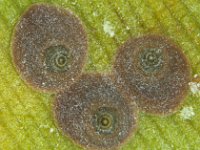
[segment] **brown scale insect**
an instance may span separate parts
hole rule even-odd
[[[34,4],[22,15],[20,19],[15,28],[13,37],[12,42],[12,50],[13,60],[16,67],[18,71],[26,82],[33,87],[40,90],[49,92],[59,91],[64,89],[71,85],[73,82],[77,80],[81,73],[86,56],[87,52],[87,38],[82,24],[80,20],[73,14],[69,11],[55,6],[44,4]]]
[[[116,88],[111,81],[109,76],[97,74],[83,74],[78,82],[72,85],[68,90],[58,93],[55,100],[54,105],[54,112],[55,120],[57,124],[60,128],[64,135],[68,136],[74,141],[78,144],[85,148],[90,149],[117,149],[134,133],[136,129],[137,115],[137,108],[134,102],[125,100],[117,91]]]
[[[164,115],[173,113],[180,105],[186,97],[188,89],[188,84],[191,79],[191,67],[181,49],[168,39],[164,37],[160,36],[152,35],[148,35],[142,37],[131,39],[126,42],[119,48],[113,68],[114,80],[119,90],[126,98],[136,101],[140,109],[146,112],[154,114],[160,114]]]

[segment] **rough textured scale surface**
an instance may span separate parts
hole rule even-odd
[[[181,47],[191,63],[193,76],[200,76],[200,69],[199,65],[200,53],[200,37],[199,33],[200,13],[200,3],[196,0],[190,0],[184,1],[177,0],[169,1],[165,0],[157,1],[153,0],[129,1],[120,0],[116,3],[112,3],[108,0],[102,1],[63,0],[41,0],[44,2],[72,10],[85,24],[87,31],[89,43],[89,49],[87,64],[84,68],[91,71],[105,72],[109,71],[112,64],[113,57],[116,53],[116,48],[131,35],[135,37],[143,34],[164,34],[174,40]],[[36,149],[47,150],[51,149],[62,150],[83,150],[68,140],[59,132],[53,122],[51,112],[52,97],[48,94],[42,93],[27,87],[16,72],[10,57],[11,48],[10,45],[11,37],[16,23],[24,10],[34,3],[41,2],[40,0],[0,0],[0,70],[0,121],[0,149],[8,150],[17,149]],[[195,150],[199,149],[200,141],[200,127],[199,123],[200,113],[200,91],[196,89],[197,81],[195,81],[191,91],[178,112],[168,117],[159,117],[140,112],[139,130],[131,140],[123,146],[122,150],[132,150],[151,149],[155,150],[184,149],[190,149]],[[115,35],[112,37],[105,32],[103,27],[105,22],[109,21]],[[186,120],[181,117],[183,109],[187,118],[192,112],[195,115]],[[194,111],[184,111],[191,107]]]
[[[66,135],[72,138],[77,143],[85,148],[90,149],[118,149],[122,143],[128,139],[133,134],[136,129],[137,113],[137,109],[135,103],[130,101],[125,100],[117,91],[115,87],[111,82],[110,77],[98,74],[85,74],[81,76],[80,80],[66,91],[58,94],[54,104],[54,109],[55,119],[62,132]]]
[[[114,80],[117,85],[122,93],[124,95],[131,100],[136,101],[140,108],[144,111],[155,114],[169,114],[175,111],[177,107],[181,104],[187,94],[188,86],[190,79],[191,73],[191,69],[187,59],[179,47],[169,40],[164,37],[160,36],[152,35],[147,35],[139,38],[131,39],[124,43],[118,50],[118,54],[117,54],[113,69],[114,69]]]
[[[15,28],[12,43],[13,57],[14,63],[17,69],[27,83],[37,89],[48,91],[59,91],[67,87],[73,83],[80,75],[86,57],[87,49],[87,41],[86,34],[80,21],[74,14],[67,10],[46,4],[34,4],[22,15],[20,19]]]

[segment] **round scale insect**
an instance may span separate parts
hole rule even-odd
[[[69,87],[72,83],[78,79],[81,73],[85,60],[87,52],[87,38],[82,24],[80,20],[71,12],[64,9],[54,6],[46,4],[35,4],[30,7],[25,12],[21,17],[15,28],[13,37],[12,42],[12,53],[14,63],[18,71],[26,82],[33,87],[40,90],[49,92],[59,91]]]
[[[181,49],[177,46],[170,40],[166,38],[161,36],[151,35],[131,39],[124,43],[118,50],[117,56],[113,66],[114,81],[121,92],[125,97],[132,100],[136,102],[141,110],[154,114],[169,114],[175,111],[180,105],[186,97],[188,88],[188,84],[191,79],[191,68],[189,63],[186,57],[183,53]]]
[[[137,108],[134,102],[128,101],[120,95],[111,81],[110,76],[106,75],[94,74],[83,74],[78,82],[71,86],[68,90],[58,93],[55,100],[54,104],[54,108],[55,120],[58,126],[64,134],[64,135],[68,136],[81,146],[88,149],[116,149],[120,147],[129,137],[135,133],[137,122]]]

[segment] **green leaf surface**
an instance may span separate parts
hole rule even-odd
[[[27,149],[34,149],[47,150],[51,149],[62,150],[77,150],[81,149],[68,138],[64,137],[58,130],[54,123],[52,112],[52,104],[54,96],[50,94],[45,94],[34,90],[26,85],[21,79],[12,62],[11,51],[11,44],[12,34],[16,23],[21,15],[31,4],[39,2],[46,2],[72,10],[81,19],[85,26],[88,35],[89,43],[89,53],[84,71],[110,72],[112,63],[113,62],[117,47],[131,37],[135,37],[146,34],[162,34],[174,40],[177,44],[181,46],[191,63],[193,76],[200,76],[200,1],[196,0],[189,0],[185,1],[181,0],[122,0],[111,1],[107,0],[95,0],[91,1],[83,0],[46,0],[42,1],[34,0],[0,0],[0,149],[5,150],[10,150],[15,149],[20,150]],[[139,119],[139,127],[137,133],[121,148],[124,150],[131,150],[135,149],[142,150],[169,150],[174,149],[179,150],[185,150],[187,149],[196,150],[200,149],[200,125],[199,121],[200,115],[200,92],[195,87],[196,83],[193,83],[193,92],[189,92],[188,96],[186,100],[179,111],[173,115],[166,117],[153,116],[141,113]]]

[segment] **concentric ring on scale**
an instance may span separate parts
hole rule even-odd
[[[149,113],[156,114],[169,114],[174,112],[178,108],[185,98],[187,94],[188,88],[188,84],[191,79],[191,68],[189,63],[186,57],[180,48],[170,40],[164,37],[155,35],[142,36],[144,37],[134,38],[127,41],[119,48],[114,64],[113,68],[114,80],[120,92],[127,98],[132,100],[136,102],[141,110]]]
[[[68,136],[81,146],[88,149],[116,149],[120,147],[129,137],[135,133],[137,122],[137,108],[134,102],[128,101],[120,95],[111,81],[110,76],[106,75],[94,74],[83,74],[78,82],[71,86],[68,90],[58,93],[55,100],[54,104],[54,108],[55,120],[59,128],[60,128],[64,135]]]
[[[78,17],[77,17],[71,12],[62,8],[47,4],[34,4],[29,7],[20,18],[15,28],[13,37],[12,42],[12,48],[13,60],[16,67],[18,71],[22,77],[28,84],[37,89],[44,91],[51,92],[60,91],[69,87],[72,83],[78,79],[81,73],[85,60],[87,52],[87,39],[85,31],[81,22]]]

